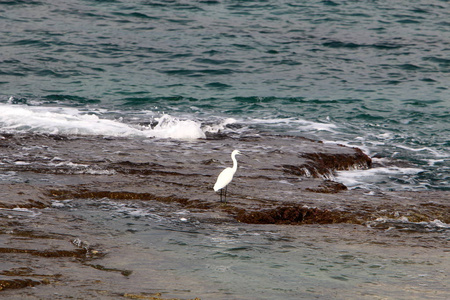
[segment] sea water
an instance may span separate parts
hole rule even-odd
[[[65,134],[98,134],[102,135],[189,138],[204,138],[200,124],[219,124],[231,118],[241,125],[277,133],[302,135],[322,140],[362,147],[369,155],[380,158],[372,171],[382,180],[373,181],[373,176],[356,172],[354,178],[370,178],[370,182],[348,180],[349,173],[337,178],[353,187],[366,186],[390,189],[449,189],[449,60],[445,53],[449,50],[449,6],[445,1],[416,1],[406,5],[401,1],[379,2],[356,2],[310,1],[299,3],[283,1],[9,1],[2,4],[1,31],[0,99],[3,104],[0,122],[3,131],[26,131]],[[162,117],[168,122],[150,131],[137,125]]]
[[[184,1],[8,1],[1,4],[1,29],[0,99],[1,103],[0,124],[2,131],[28,131],[41,133],[184,138],[203,138],[205,130],[221,130],[225,121],[230,119],[246,128],[254,128],[275,133],[301,135],[325,141],[360,147],[376,160],[371,174],[356,172],[354,178],[349,180],[350,172],[337,178],[353,187],[424,190],[429,189],[449,189],[449,175],[450,61],[447,55],[450,45],[450,10],[446,1],[416,1],[406,4],[402,1],[345,1]],[[165,121],[157,128],[150,129],[138,124],[148,124],[161,118]]]
[[[354,189],[383,190],[449,190],[450,147],[450,4],[445,1],[238,1],[231,0],[203,1],[113,1],[29,1],[14,0],[0,2],[0,131],[11,133],[93,135],[147,139],[164,138],[195,140],[218,131],[234,136],[259,133],[298,135],[330,143],[359,147],[373,159],[373,169],[337,172],[335,179]],[[194,223],[188,214],[164,215],[138,204],[135,210],[105,199],[104,210],[79,204],[69,208],[94,222],[127,232],[122,239],[123,244],[137,243],[141,252],[161,257],[162,264],[154,266],[150,260],[129,261],[143,277],[147,268],[154,268],[178,278],[166,288],[179,297],[202,296],[213,299],[312,298],[347,298],[377,297],[437,299],[446,293],[444,265],[448,260],[438,256],[418,256],[411,247],[396,245],[391,238],[384,246],[371,239],[361,241],[351,237],[352,228],[233,226]],[[22,182],[16,173],[4,173],[0,179]],[[193,291],[175,293],[188,287]],[[65,204],[52,209],[68,209]]]
[[[439,240],[443,241],[450,225],[436,222],[419,225],[427,234],[421,234],[412,228],[400,237],[395,230],[380,231],[352,224],[319,226],[315,225],[294,226],[284,225],[254,225],[234,223],[210,223],[197,220],[191,213],[182,208],[176,209],[165,204],[127,202],[105,199],[92,201],[67,200],[54,202],[54,206],[75,216],[82,216],[95,229],[96,237],[91,243],[99,243],[109,255],[100,262],[106,267],[133,270],[132,276],[121,293],[150,293],[154,291],[163,292],[166,297],[213,299],[415,299],[445,299],[449,288],[446,282],[449,265],[449,257],[438,248],[429,246]]]

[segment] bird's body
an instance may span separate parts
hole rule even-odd
[[[232,168],[229,167],[225,169],[220,173],[214,186],[214,191],[216,191],[216,192],[225,187],[232,181],[235,171],[237,171]]]
[[[225,203],[226,201],[226,190],[227,186],[232,180],[235,173],[237,169],[237,161],[235,156],[241,154],[239,150],[234,150],[231,155],[231,156],[233,163],[233,167],[229,167],[225,169],[220,173],[214,186],[214,191],[217,191],[216,192],[220,190],[221,194],[220,195],[221,201],[222,203],[222,199],[223,189],[225,189]]]

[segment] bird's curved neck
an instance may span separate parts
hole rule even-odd
[[[237,170],[237,160],[235,156],[236,155],[231,155],[232,161],[233,161],[233,165],[232,169],[235,170]]]

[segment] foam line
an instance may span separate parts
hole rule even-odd
[[[11,132],[27,132],[45,134],[80,135],[99,135],[121,137],[151,137],[181,139],[194,139],[205,138],[205,133],[202,131],[200,123],[192,120],[181,120],[166,114],[156,119],[158,123],[154,128],[127,124],[120,121],[101,118],[94,114],[89,114],[83,113],[76,109],[70,108],[42,107],[36,107],[21,105],[0,104],[0,126],[2,131]]]

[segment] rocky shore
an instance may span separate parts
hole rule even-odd
[[[334,180],[335,171],[372,168],[372,160],[359,149],[288,136],[250,135],[237,138],[214,136],[195,141],[153,140],[80,136],[25,135],[0,134],[0,168],[2,176],[0,183],[0,252],[3,258],[0,273],[0,293],[17,299],[38,298],[51,292],[76,295],[83,288],[83,298],[98,296],[98,286],[109,280],[115,280],[116,284],[103,293],[105,298],[166,299],[171,296],[156,290],[145,294],[126,293],[127,279],[133,270],[105,266],[100,263],[108,257],[104,244],[89,242],[96,241],[96,230],[83,219],[56,209],[59,203],[69,200],[77,201],[110,199],[116,201],[132,201],[164,204],[168,214],[181,208],[190,212],[189,218],[213,224],[219,223],[304,225],[311,224],[337,224],[376,228],[382,230],[402,226],[402,230],[412,230],[413,224],[435,222],[450,223],[450,193],[442,191],[398,192],[351,190]],[[239,157],[239,169],[228,189],[228,203],[221,203],[217,194],[212,190],[216,177],[223,168],[231,165],[230,153],[234,149],[240,149],[246,156]],[[447,239],[436,239],[434,247],[448,249]],[[86,274],[99,279],[86,282]],[[127,251],[125,246],[117,251]],[[117,275],[124,280],[117,281]]]

